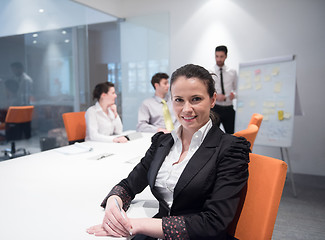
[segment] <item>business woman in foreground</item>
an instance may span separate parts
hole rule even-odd
[[[101,204],[105,209],[105,215],[102,223],[87,229],[88,233],[98,236],[113,236],[117,237],[135,235],[135,239],[227,239],[227,227],[234,218],[240,198],[240,194],[248,179],[248,168],[250,145],[245,139],[226,134],[220,130],[210,110],[215,105],[216,95],[214,81],[208,71],[200,66],[189,64],[178,69],[172,74],[170,87],[174,113],[181,125],[169,134],[157,133],[152,138],[152,144],[141,161],[131,172],[128,177],[115,186]],[[154,196],[159,202],[159,210],[154,218],[128,218],[126,212],[133,198],[144,189],[149,185]]]

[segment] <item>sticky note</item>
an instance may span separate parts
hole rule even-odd
[[[274,88],[274,92],[278,93],[281,92],[282,87],[282,83],[281,82],[277,82],[276,84],[275,82]]]
[[[284,111],[283,110],[279,110],[278,113],[278,118],[281,122],[284,118]]]
[[[255,76],[254,80],[256,81],[254,82],[260,82],[261,78],[260,75],[256,75],[258,76]]]
[[[290,119],[291,115],[290,113],[286,112],[284,112],[283,117],[285,119]]]
[[[260,69],[256,69],[255,71],[255,75],[259,75],[261,72],[261,70]]]
[[[262,84],[261,83],[258,83],[255,85],[255,89],[258,90],[262,89]]]
[[[284,108],[285,105],[283,101],[279,101],[278,103],[277,101],[277,107],[282,108]]]
[[[274,69],[273,67],[272,74],[274,76],[278,75],[280,71],[278,67],[275,67]]]
[[[268,82],[269,81],[271,80],[271,76],[267,75],[264,77],[264,81]]]

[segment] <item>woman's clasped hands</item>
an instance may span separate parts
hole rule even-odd
[[[120,198],[116,196],[112,196],[107,200],[107,204],[105,210],[105,215],[102,224],[96,225],[91,227],[87,229],[87,232],[96,236],[104,236],[123,237],[127,237],[132,235],[132,228],[130,220],[124,211],[120,206],[122,202]]]

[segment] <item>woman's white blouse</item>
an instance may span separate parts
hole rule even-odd
[[[112,142],[116,135],[122,133],[123,129],[122,123],[120,118],[118,115],[115,119],[114,113],[108,108],[108,115],[104,112],[97,101],[96,104],[87,109],[85,116],[86,122],[86,135],[85,140],[87,141],[91,140],[92,141],[97,141]]]
[[[157,175],[155,186],[169,206],[171,208],[173,201],[173,197],[174,189],[177,183],[180,176],[191,158],[200,146],[204,139],[207,133],[213,125],[210,119],[206,124],[193,134],[187,155],[185,157],[180,163],[176,163],[179,159],[182,152],[182,145],[181,138],[182,126],[178,127],[178,129],[171,132],[172,136],[174,139],[174,144],[171,149],[169,153],[166,157]]]

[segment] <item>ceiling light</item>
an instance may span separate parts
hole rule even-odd
[[[70,41],[71,40],[67,39],[66,38],[65,43],[69,43]]]
[[[39,13],[44,13],[44,9],[39,9]]]
[[[38,37],[38,35],[39,34],[35,33],[32,35],[34,38]]]
[[[33,40],[33,44],[36,44],[38,42],[35,40]]]
[[[68,33],[64,30],[63,29],[62,34],[66,35],[64,34]]]

